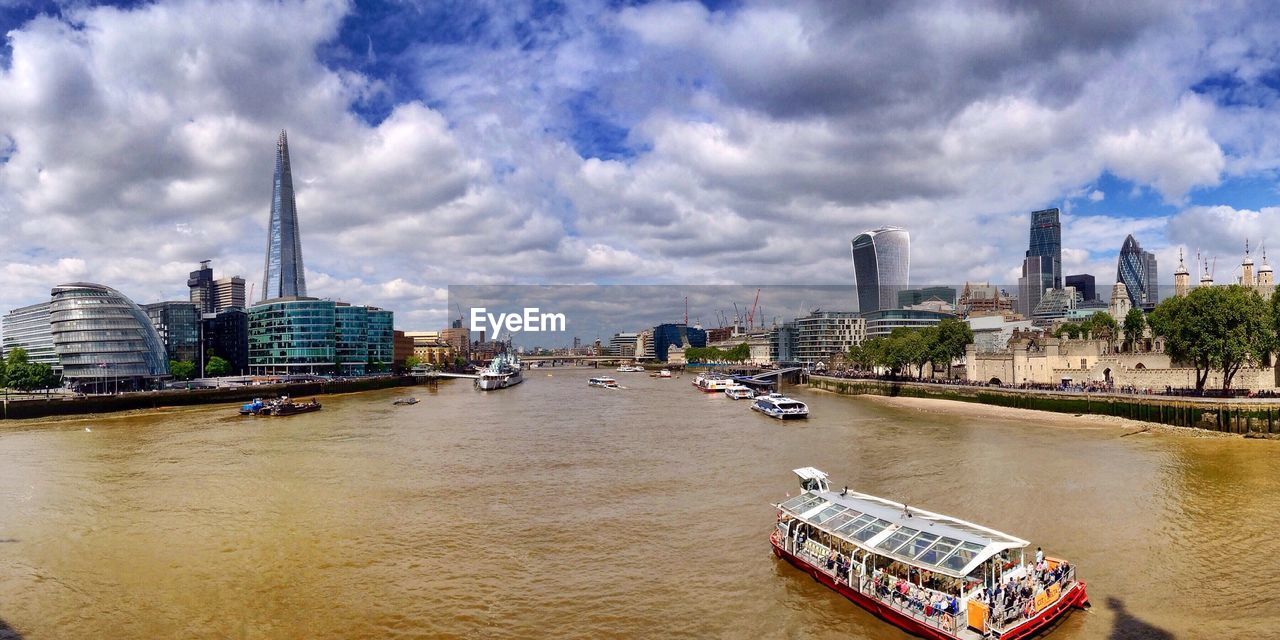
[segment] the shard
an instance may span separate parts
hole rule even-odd
[[[281,130],[277,143],[271,212],[261,300],[293,296],[306,296],[306,287],[295,198],[291,172],[286,131]]]

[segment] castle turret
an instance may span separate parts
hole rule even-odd
[[[1248,241],[1246,238],[1245,255],[1241,265],[1241,277],[1240,284],[1249,287],[1256,286],[1256,281],[1254,275],[1254,263],[1250,253]]]
[[[1263,252],[1262,263],[1258,271],[1257,280],[1257,284],[1259,288],[1270,288],[1274,286],[1272,269],[1266,260],[1265,248]]]
[[[1214,282],[1213,277],[1210,271],[1209,262],[1206,258],[1201,265],[1202,269],[1199,285],[1202,286],[1212,286]]]
[[[1185,265],[1182,252],[1180,249],[1179,258],[1179,264],[1174,274],[1175,296],[1184,296],[1189,293],[1190,285],[1190,275]]]
[[[1122,323],[1125,317],[1132,307],[1132,303],[1129,297],[1127,288],[1123,281],[1117,281],[1113,287],[1108,313],[1115,319],[1117,323]]]

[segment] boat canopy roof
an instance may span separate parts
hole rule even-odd
[[[959,519],[914,508],[875,496],[853,492],[842,495],[838,492],[821,490],[805,492],[778,505],[785,513],[874,554],[927,570],[962,579],[987,560],[1005,550],[1025,548],[1029,542],[1001,532]],[[811,467],[794,470],[803,479],[824,480],[827,474]]]

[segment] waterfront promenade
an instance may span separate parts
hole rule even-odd
[[[937,382],[834,377],[836,376],[809,376],[809,387],[846,395],[871,395],[931,398],[1073,414],[1108,415],[1167,425],[1241,434],[1280,435],[1280,398],[1218,398],[1130,393],[1037,389],[1022,389]]]

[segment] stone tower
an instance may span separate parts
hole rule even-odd
[[[1174,276],[1175,296],[1184,296],[1189,293],[1190,285],[1190,275],[1185,265],[1181,249],[1180,251],[1179,258],[1179,264],[1175,272]]]
[[[1248,240],[1246,239],[1245,255],[1241,265],[1241,275],[1240,284],[1249,287],[1253,287],[1257,285],[1254,274],[1254,262],[1250,254]]]

